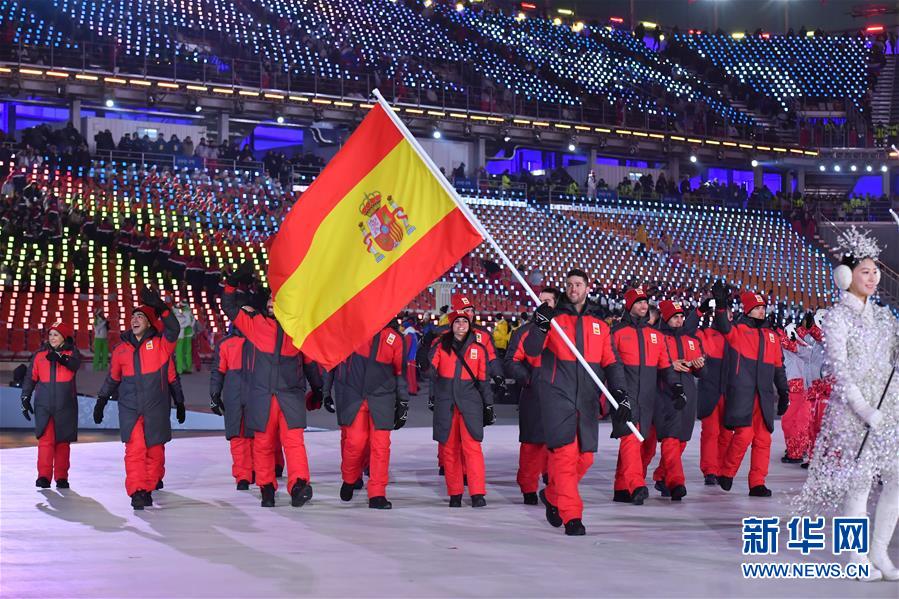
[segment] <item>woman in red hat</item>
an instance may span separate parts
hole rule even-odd
[[[460,507],[465,484],[462,459],[467,471],[467,481],[473,507],[485,507],[485,468],[481,444],[484,426],[493,424],[495,420],[492,396],[487,392],[488,351],[486,347],[477,341],[471,331],[470,316],[458,309],[449,315],[450,328],[431,349],[431,365],[433,369],[434,407],[433,436],[443,447],[446,486],[450,499],[449,507]]]
[[[73,343],[74,333],[71,326],[62,322],[55,322],[49,329],[47,342],[33,356],[23,386],[21,399],[23,416],[30,421],[34,413],[35,432],[38,439],[38,475],[36,486],[43,489],[50,488],[51,479],[55,479],[57,488],[69,488],[68,473],[70,462],[70,443],[77,441],[78,409],[76,386],[76,377],[82,357]]]

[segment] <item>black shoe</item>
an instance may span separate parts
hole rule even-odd
[[[144,495],[145,492],[141,490],[137,490],[131,497],[131,507],[135,510],[143,510],[145,506]]]
[[[471,496],[472,507],[475,508],[486,507],[487,503],[484,495],[480,494],[476,494]]]
[[[751,488],[749,492],[749,496],[756,497],[771,497],[773,492],[764,485],[758,485]]]
[[[646,486],[641,486],[634,490],[632,494],[631,503],[634,505],[643,505],[644,501],[649,497],[649,493]]]
[[[339,495],[341,500],[345,502],[348,502],[352,500],[355,488],[355,484],[343,482],[340,489]]]
[[[671,497],[671,492],[662,480],[659,481],[655,481],[654,488],[659,491],[662,497]]]
[[[565,534],[568,536],[582,536],[586,534],[586,530],[581,520],[579,519],[573,519],[565,523]]]
[[[806,461],[802,463],[800,467],[803,469],[808,469],[810,465],[810,461]]]
[[[627,490],[615,490],[613,496],[613,502],[631,503],[632,499],[631,493]]]
[[[733,482],[733,478],[719,475],[717,478],[720,488],[726,491],[730,491],[732,487]]]
[[[282,478],[283,476],[284,466],[282,465],[276,465],[275,468],[275,474],[276,478]]]
[[[275,507],[275,489],[273,484],[267,484],[261,488],[261,507]]]
[[[449,507],[452,508],[460,508],[462,505],[462,496],[463,495],[459,494],[450,496]]]
[[[388,510],[392,508],[392,503],[387,500],[385,496],[377,496],[369,499],[369,508],[372,509]]]
[[[538,505],[538,498],[537,493],[533,492],[528,493],[523,493],[523,503],[526,505]]]
[[[440,466],[438,469],[438,475],[441,476],[445,476],[445,470],[443,466]]]
[[[59,489],[69,489],[70,487],[69,483],[67,479],[57,479],[56,482],[56,487]]]
[[[160,490],[164,489],[164,484],[162,479],[160,479],[157,483],[155,487],[155,490]]]
[[[362,478],[361,477],[354,483],[353,488],[355,490],[360,490],[364,488],[364,483]]]
[[[678,485],[670,490],[670,496],[672,501],[681,501],[683,497],[687,496],[687,491],[685,485]]]
[[[143,497],[145,505],[149,507],[154,505],[153,504],[153,500],[152,495],[150,491],[144,491],[143,493]]]
[[[248,481],[244,479],[240,479],[236,485],[236,489],[240,491],[247,490],[249,489],[249,481]]]
[[[301,507],[313,497],[313,490],[310,484],[306,481],[302,479],[297,479],[291,490],[291,505],[294,507]]]
[[[540,500],[546,508],[545,516],[548,523],[552,526],[557,528],[563,525],[563,521],[559,514],[557,507],[550,503],[546,497],[545,489],[540,491],[538,495]]]
[[[795,464],[800,463],[803,461],[801,457],[799,458],[793,458],[789,457],[785,452],[785,455],[781,458],[781,462],[787,464]]]
[[[705,474],[704,477],[704,484],[707,486],[718,486],[718,476],[713,474]]]
[[[45,477],[39,477],[35,483],[36,487],[44,489],[50,488],[51,484],[50,480]]]

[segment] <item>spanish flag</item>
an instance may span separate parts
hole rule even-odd
[[[381,99],[286,216],[270,248],[268,279],[272,290],[276,317],[300,351],[329,370],[376,334],[422,290],[483,241],[477,222],[389,106]]]

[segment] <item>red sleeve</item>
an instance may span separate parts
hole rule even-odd
[[[606,330],[607,334],[604,337],[601,361],[601,366],[605,368],[617,361],[617,357],[613,349],[612,342],[613,335],[606,325]]]
[[[662,369],[670,368],[672,365],[671,361],[670,352],[667,341],[669,336],[665,335],[662,335],[663,339],[659,353],[657,368]]]
[[[478,361],[478,368],[476,372],[478,379],[484,381],[487,377],[487,366],[489,359],[489,349],[485,354],[484,358]]]
[[[393,351],[392,362],[394,370],[394,374],[400,376],[403,372],[403,361],[405,345],[404,337],[400,334],[399,334],[392,347]]]
[[[177,377],[176,368],[173,358],[169,356],[168,365],[168,383],[173,383]]]
[[[120,382],[122,377],[121,375],[122,369],[122,355],[128,352],[119,348],[117,348],[113,353],[110,365],[110,371],[109,376],[116,382]]]

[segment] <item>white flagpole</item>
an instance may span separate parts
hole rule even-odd
[[[540,306],[540,301],[537,295],[491,235],[471,211],[456,191],[405,125],[382,95],[378,89],[374,89],[372,93],[391,120],[403,134],[405,138],[422,159],[429,169],[471,224],[480,234],[495,250],[503,262],[527,292],[536,305]],[[552,320],[551,325],[591,378],[605,396],[614,409],[618,410],[618,403],[590,366],[581,353],[556,321]],[[629,421],[628,426],[639,441],[643,442],[644,438],[634,424]]]

